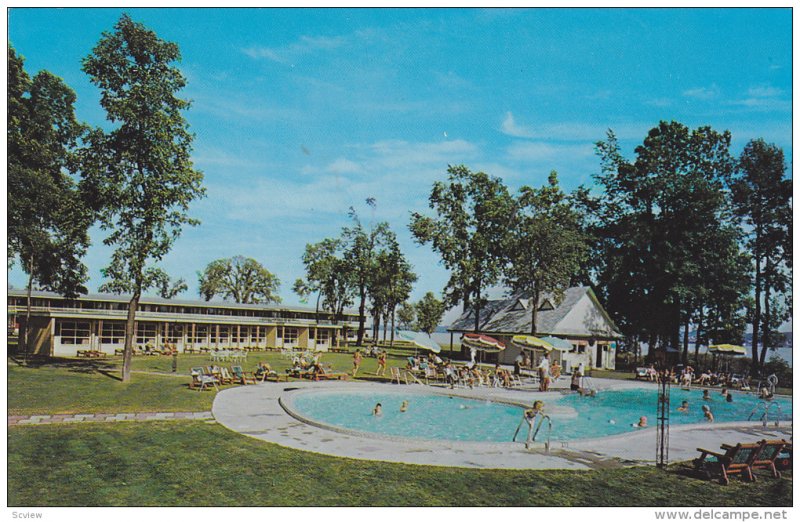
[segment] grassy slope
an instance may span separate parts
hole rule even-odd
[[[101,360],[57,359],[42,363],[33,362],[30,366],[21,366],[9,360],[8,367],[8,414],[15,415],[70,413],[168,411],[209,411],[216,392],[200,392],[188,389],[190,367],[212,365],[208,355],[180,355],[177,375],[171,373],[172,359],[167,356],[134,358],[132,379],[128,384],[120,382],[121,357]],[[279,372],[283,372],[291,362],[279,354],[262,352],[250,354],[242,366],[251,372],[260,360],[268,362]],[[352,356],[348,354],[325,354],[322,360],[340,372],[352,370]],[[382,379],[373,375],[377,368],[377,361],[373,358],[364,358],[358,377],[373,380],[389,380],[388,374]],[[386,366],[403,364],[405,359],[390,358]],[[217,363],[230,367],[229,362]]]
[[[344,459],[297,451],[234,434],[217,425],[194,421],[46,426],[9,428],[8,438],[8,502],[10,506],[212,506],[433,506],[448,505],[471,506],[574,506],[684,505],[689,506],[790,506],[792,481],[763,477],[754,485],[734,479],[728,487],[692,477],[680,465],[664,472],[651,468],[640,468],[584,472],[551,470],[533,471],[473,470],[391,464]]]

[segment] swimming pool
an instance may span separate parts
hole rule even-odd
[[[520,421],[524,407],[516,405],[430,393],[404,392],[399,390],[390,392],[344,391],[321,391],[297,394],[292,400],[291,408],[301,416],[326,425],[387,436],[440,440],[495,442],[510,442]],[[635,389],[602,391],[595,397],[582,397],[574,393],[546,400],[545,411],[551,416],[553,424],[551,440],[564,441],[608,436],[635,431],[632,425],[643,415],[648,417],[650,425],[654,425],[657,400],[656,389]],[[751,412],[760,402],[754,395],[734,392],[734,402],[726,403],[718,390],[711,392],[712,401],[703,401],[701,391],[674,389],[671,394],[670,421],[672,426],[705,422],[701,408],[703,404],[709,405],[717,423],[746,421]],[[781,422],[791,420],[791,399],[775,398],[782,410]],[[683,400],[689,400],[689,410],[686,414],[677,411]],[[376,403],[382,403],[382,416],[371,415]],[[400,412],[401,402],[409,401],[408,411]],[[531,394],[531,402],[537,398],[536,394]]]

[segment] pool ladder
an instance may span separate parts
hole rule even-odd
[[[760,408],[764,410],[760,418],[763,427],[767,427],[769,420],[769,414],[774,406],[776,410],[775,427],[779,427],[780,419],[782,415],[782,410],[780,404],[776,402],[765,401],[761,401],[760,404],[756,405],[748,417],[748,421],[750,421]]]
[[[545,445],[545,451],[549,452],[550,448],[550,444],[552,427],[552,422],[550,416],[538,412],[534,417],[530,423],[524,414],[522,419],[519,424],[512,439],[512,442],[516,442],[516,438],[524,423],[528,423],[528,432],[525,444],[526,449],[529,449],[532,443],[535,442],[541,428],[545,421],[547,421],[547,429]],[[539,419],[537,425],[537,418]]]

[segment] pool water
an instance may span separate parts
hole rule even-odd
[[[327,424],[354,430],[386,435],[422,439],[495,442],[510,442],[521,419],[524,408],[501,403],[432,394],[374,393],[357,391],[342,392],[326,391],[301,394],[294,398],[293,408],[305,417]],[[648,424],[653,426],[656,422],[657,392],[655,388],[602,391],[595,397],[582,397],[576,394],[568,394],[545,403],[545,410],[552,418],[553,426],[551,440],[561,441],[601,437],[636,431],[631,425],[644,415],[648,417]],[[760,402],[754,395],[733,392],[734,402],[726,403],[718,390],[711,390],[712,401],[702,400],[702,391],[672,389],[670,401],[670,425],[705,423],[701,408],[703,404],[709,405],[717,422],[747,421],[751,412]],[[791,420],[791,400],[777,397],[773,402],[780,404],[782,411],[781,422]],[[685,413],[676,411],[683,400],[689,400],[689,411]],[[372,416],[375,403],[382,403],[382,416]],[[399,412],[403,400],[410,401],[407,412]],[[526,434],[524,427],[517,439],[524,438]],[[760,417],[760,412],[752,418],[754,423]],[[535,394],[531,394],[531,402],[537,398]]]

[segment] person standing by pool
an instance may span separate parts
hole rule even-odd
[[[386,368],[387,354],[385,351],[382,351],[378,354],[377,359],[378,368],[375,375],[379,376],[383,376]]]
[[[540,384],[539,391],[548,391],[549,387],[549,371],[550,365],[549,360],[546,353],[541,360],[538,369]]]
[[[355,378],[358,370],[360,366],[362,359],[362,357],[360,349],[357,349],[354,354],[353,359],[353,377]]]

